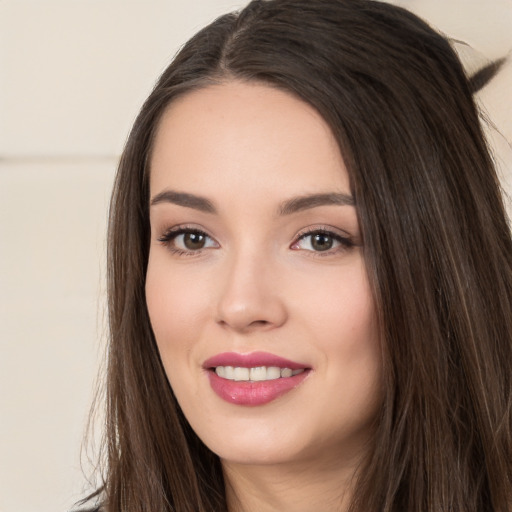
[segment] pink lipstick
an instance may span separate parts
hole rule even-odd
[[[310,373],[311,368],[304,364],[296,362],[265,352],[254,352],[247,354],[230,352],[216,355],[204,362],[203,368],[208,371],[209,382],[213,390],[219,397],[228,402],[237,405],[256,406],[268,403],[298,386]]]

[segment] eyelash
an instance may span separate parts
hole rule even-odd
[[[334,242],[338,242],[340,246],[323,251],[305,250],[312,254],[309,256],[318,257],[322,257],[331,256],[340,252],[348,251],[356,245],[352,239],[348,236],[343,236],[325,227],[316,227],[311,229],[307,229],[299,233],[296,238],[291,247],[297,246],[302,241],[308,237],[312,237],[316,235],[325,235],[332,238]],[[194,250],[187,250],[178,248],[173,246],[173,242],[179,235],[191,234],[203,236],[211,240],[214,240],[207,233],[194,227],[180,226],[167,230],[158,240],[174,254],[181,256],[186,256],[191,257],[200,255],[205,248]],[[301,250],[298,248],[292,250]]]
[[[200,235],[205,237],[209,239],[212,239],[207,233],[199,229],[192,227],[182,226],[178,226],[178,227],[167,230],[162,236],[158,238],[158,241],[168,248],[173,254],[180,256],[196,256],[202,253],[203,249],[195,250],[194,251],[190,250],[180,249],[172,245],[172,243],[178,236],[186,234],[191,234]]]
[[[352,239],[348,236],[343,236],[329,228],[325,227],[316,227],[307,229],[299,233],[296,238],[296,241],[293,242],[292,247],[297,245],[300,242],[308,237],[312,237],[316,235],[324,235],[330,237],[334,242],[338,242],[340,246],[323,251],[306,250],[314,257],[324,257],[331,256],[338,253],[348,251],[356,245]]]

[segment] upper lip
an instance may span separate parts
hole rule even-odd
[[[233,352],[224,352],[216,355],[206,360],[202,366],[206,369],[214,368],[220,366],[227,366],[251,368],[252,367],[273,367],[288,368],[294,370],[308,368],[308,366],[299,362],[295,362],[267,352],[253,352],[244,354]]]

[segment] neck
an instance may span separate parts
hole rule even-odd
[[[223,462],[226,485],[226,492],[229,512],[308,512],[312,511],[333,512],[347,512],[352,494],[356,465],[352,464],[341,467],[338,460],[332,463],[319,467],[310,462],[305,464],[261,465],[247,465],[229,462]]]

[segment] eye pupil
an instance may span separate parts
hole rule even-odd
[[[322,233],[318,233],[312,236],[312,246],[315,250],[320,251],[325,251],[331,249],[333,245],[333,239],[330,235]]]
[[[186,248],[192,250],[196,250],[200,249],[204,247],[206,238],[204,234],[194,232],[190,232],[184,234],[183,242]]]

